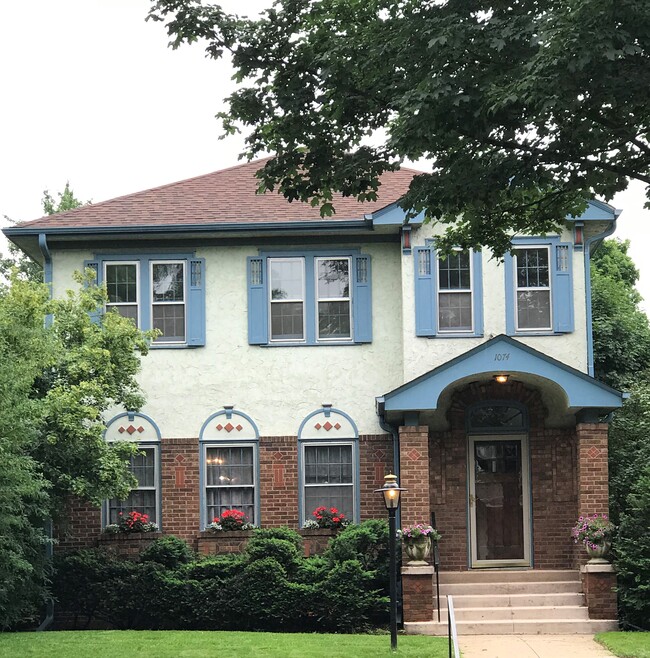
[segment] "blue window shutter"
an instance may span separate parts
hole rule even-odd
[[[189,267],[189,284],[188,289],[187,312],[188,319],[187,326],[187,342],[188,346],[205,346],[206,338],[205,284],[205,259],[201,258],[193,258],[188,261]]]
[[[94,280],[87,283],[86,285],[99,285],[101,281],[100,266],[99,261],[95,261],[86,260],[84,263],[84,275],[87,268],[94,270],[95,274]],[[103,313],[103,309],[98,309],[94,311],[89,313],[89,315],[93,323],[98,324]]]
[[[573,286],[572,277],[572,245],[568,243],[559,243],[552,246],[552,268],[553,276],[552,287],[553,319],[554,331],[560,333],[574,332]]]
[[[268,344],[268,307],[266,281],[266,259],[259,257],[247,257],[248,299],[248,332],[249,344],[253,345]]]
[[[483,284],[482,261],[482,251],[473,251],[471,253],[473,272],[473,302],[474,324],[474,334],[477,336],[482,336],[484,332],[483,307]]]
[[[436,336],[436,290],[434,261],[432,249],[428,247],[416,247],[414,251],[415,269],[415,298],[416,336]]]
[[[516,333],[515,329],[516,325],[515,316],[515,278],[516,274],[515,269],[515,260],[511,253],[506,253],[504,256],[505,280],[505,299],[506,321],[506,334],[511,337]]]
[[[372,308],[371,285],[371,257],[367,255],[354,256],[353,269],[353,305],[354,343],[368,343],[372,342]]]

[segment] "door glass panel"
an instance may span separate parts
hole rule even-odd
[[[524,528],[521,445],[520,440],[504,441],[486,441],[474,441],[475,508],[476,526],[476,554],[478,560],[518,560],[525,559],[524,543]]]

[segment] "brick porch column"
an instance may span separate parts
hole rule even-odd
[[[616,583],[616,576],[612,564],[586,564],[581,567],[581,577],[590,619],[604,619],[613,620],[618,618],[617,609],[617,600],[615,591]]]
[[[434,568],[427,566],[404,566],[402,570],[403,608],[403,619],[405,623],[420,622],[431,622],[433,618],[433,579]]]
[[[429,523],[430,519],[428,426],[411,427],[404,426],[399,428],[400,450],[400,486],[409,490],[402,495],[401,502],[401,520],[403,526],[418,523]]]
[[[577,474],[578,494],[578,510],[580,515],[608,513],[608,423],[580,423],[575,426],[578,443],[578,470]]]

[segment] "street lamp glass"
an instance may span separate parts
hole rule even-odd
[[[378,493],[382,493],[385,505],[388,510],[395,509],[399,507],[401,492],[405,490],[398,486],[397,478],[394,474],[385,475],[385,481],[383,487],[375,491]]]

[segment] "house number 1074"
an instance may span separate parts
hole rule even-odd
[[[510,354],[511,353],[496,353],[495,356],[494,360],[497,361],[505,361],[509,360]]]

